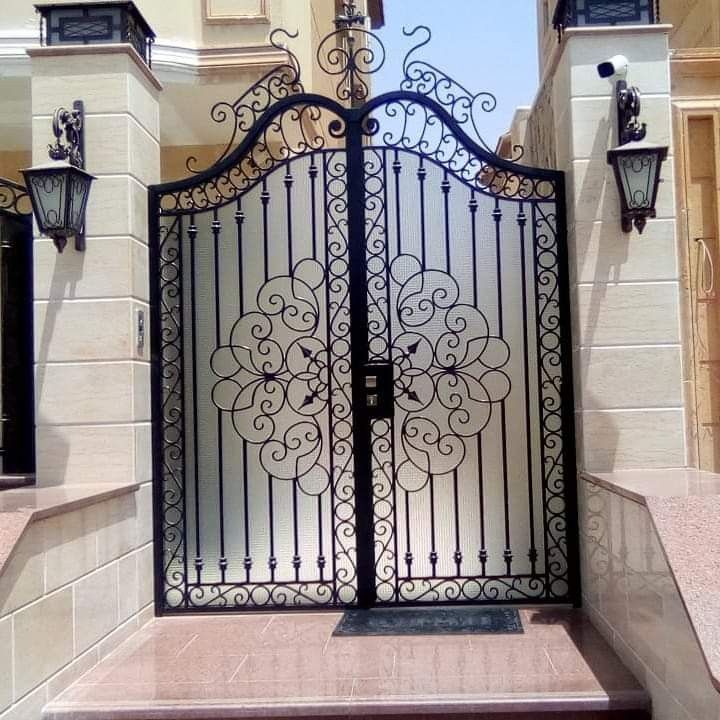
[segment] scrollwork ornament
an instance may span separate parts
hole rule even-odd
[[[403,78],[400,85],[402,90],[417,93],[434,100],[446,109],[453,119],[468,132],[487,151],[493,153],[493,148],[485,141],[480,129],[483,115],[494,111],[497,106],[497,98],[491,93],[485,90],[474,94],[453,78],[431,63],[416,57],[419,50],[430,43],[432,36],[430,28],[421,24],[410,30],[403,28],[403,33],[406,37],[418,39],[416,43],[406,54],[403,63]],[[523,151],[522,146],[514,145],[511,161],[516,162],[522,157]]]
[[[221,162],[254,126],[261,116],[279,100],[304,92],[299,61],[297,57],[289,48],[287,41],[298,37],[298,32],[292,33],[281,28],[277,28],[271,32],[269,40],[271,46],[286,53],[287,60],[266,73],[243,94],[233,102],[221,101],[214,104],[210,112],[210,119],[218,125],[232,121],[232,129],[225,147],[215,163]],[[191,156],[186,159],[186,168],[190,173],[197,174],[204,170],[197,166],[198,158]],[[286,42],[281,41],[284,36]]]
[[[29,196],[25,188],[21,185],[7,179],[0,177],[0,214],[5,213],[26,217],[31,216],[32,210]]]

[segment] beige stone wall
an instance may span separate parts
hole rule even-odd
[[[41,486],[69,482],[144,482],[150,480],[150,409],[148,233],[146,186],[159,180],[159,144],[158,89],[127,51],[112,53],[94,48],[80,54],[55,55],[39,49],[33,57],[33,160],[43,162],[51,114],[55,107],[69,105],[78,94],[86,101],[86,163],[96,177],[87,210],[87,250],[81,254],[70,247],[59,255],[48,238],[35,239],[35,324],[37,481]],[[144,313],[145,337],[142,344],[138,335],[139,314]]]
[[[661,0],[661,19],[663,23],[671,24],[673,29],[670,35],[670,47],[678,49],[685,48],[698,48],[717,47],[720,43],[720,0]]]
[[[192,164],[194,169],[205,169],[211,167],[223,153],[226,149],[226,145],[190,145],[186,146],[171,146],[161,148],[161,182],[168,182],[185,178],[190,174],[186,165],[188,158],[193,157],[197,162]]]
[[[720,710],[720,696],[714,686],[701,650],[647,509],[642,505],[585,480],[581,480],[579,498],[584,610],[624,662],[646,688],[652,699],[654,720],[707,720],[718,717]]]
[[[592,470],[630,469],[644,467],[684,467],[686,463],[680,329],[679,271],[677,262],[673,151],[663,166],[655,220],[650,220],[643,234],[621,232],[618,190],[606,157],[607,150],[617,144],[616,109],[613,84],[597,77],[596,64],[612,54],[625,53],[631,61],[629,81],[643,89],[642,121],[648,124],[648,141],[672,146],[667,28],[656,26],[646,28],[574,29],[566,31],[559,59],[552,72],[555,144],[558,169],[566,170],[571,293],[573,323],[578,459],[580,467]]]
[[[553,169],[557,169],[557,158],[555,132],[555,119],[553,101],[553,79],[551,75],[542,84],[527,120],[524,144],[525,150],[523,162],[532,166]]]
[[[30,524],[0,576],[0,720],[40,720],[42,707],[112,651],[124,640],[153,617],[153,563],[151,486],[148,482],[140,490]]]
[[[32,163],[31,153],[26,151],[4,151],[0,153],[0,176],[14,181],[19,183],[23,183],[23,178],[18,170],[29,167]]]
[[[549,64],[551,57],[557,46],[558,42],[557,33],[552,25],[552,17],[558,0],[537,0],[538,53],[538,65],[541,79],[544,75],[545,71]]]

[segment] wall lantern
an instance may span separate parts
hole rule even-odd
[[[638,123],[641,105],[640,92],[636,87],[628,87],[624,79],[616,82],[616,97],[618,112],[618,147],[609,150],[607,154],[607,163],[612,165],[621,201],[621,218],[622,230],[627,233],[631,231],[633,224],[641,235],[648,219],[657,216],[655,207],[659,187],[661,166],[668,154],[668,147],[644,142],[647,125]]]
[[[75,101],[72,112],[61,107],[54,112],[53,131],[56,139],[54,144],[49,146],[48,152],[51,162],[36,166],[22,171],[30,198],[35,218],[41,232],[51,238],[59,252],[63,252],[69,237],[74,237],[76,250],[85,251],[84,225],[86,209],[91,185],[95,177],[84,171],[84,110],[82,101]],[[61,139],[64,133],[65,143]]]

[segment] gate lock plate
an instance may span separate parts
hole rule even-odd
[[[364,383],[364,393],[367,412],[370,418],[392,418],[394,406],[393,387],[393,365],[389,363],[370,363],[365,366]]]

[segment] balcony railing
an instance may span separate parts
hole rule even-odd
[[[89,45],[113,43],[129,43],[135,48],[147,65],[151,67],[151,51],[155,35],[133,2],[113,0],[90,3],[60,3],[40,4],[35,6],[41,17],[40,45],[84,44]]]
[[[659,0],[558,0],[553,18],[553,25],[560,38],[567,27],[632,25],[641,25],[654,24],[660,22]]]

